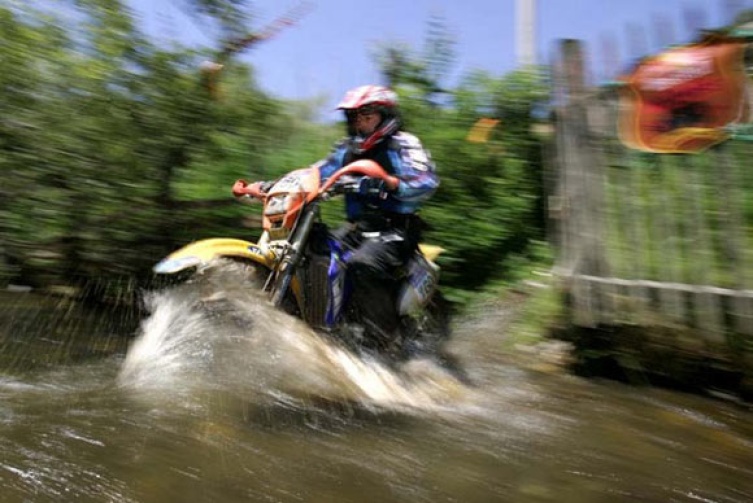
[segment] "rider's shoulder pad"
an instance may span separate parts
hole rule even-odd
[[[390,147],[396,150],[405,149],[422,149],[423,147],[418,137],[410,133],[404,131],[400,131],[391,137],[391,142]]]

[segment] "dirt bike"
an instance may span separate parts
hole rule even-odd
[[[385,341],[376,327],[370,326],[359,316],[358,306],[348,300],[353,287],[347,274],[347,250],[330,235],[320,217],[320,204],[352,190],[364,176],[379,179],[388,184],[396,184],[396,179],[387,174],[377,162],[361,159],[340,169],[323,182],[317,168],[306,168],[292,171],[264,190],[261,183],[250,184],[240,179],[235,184],[232,192],[247,202],[258,201],[263,202],[262,219],[263,231],[257,243],[236,239],[214,238],[192,243],[174,252],[156,265],[153,270],[159,274],[172,274],[191,269],[200,273],[221,259],[229,259],[251,266],[262,279],[259,286],[274,306],[302,319],[318,332],[331,334],[354,349],[370,348],[395,356],[405,357],[418,351],[434,352],[449,335],[448,307],[438,290],[439,268],[434,261],[442,250],[436,246],[421,244],[406,266],[397,274],[398,292],[395,300],[400,319],[400,330],[393,340]]]

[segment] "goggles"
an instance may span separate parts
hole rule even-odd
[[[380,113],[377,107],[373,106],[366,106],[356,109],[346,111],[346,114],[349,119],[354,119],[360,117],[372,116],[372,115]]]

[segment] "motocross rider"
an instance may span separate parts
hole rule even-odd
[[[399,322],[396,301],[397,288],[396,271],[408,262],[418,245],[422,223],[416,214],[421,204],[435,192],[439,183],[433,162],[417,137],[402,130],[396,93],[384,86],[366,85],[348,91],[337,108],[344,111],[347,127],[347,137],[336,145],[330,155],[312,166],[319,169],[322,182],[339,169],[356,160],[367,159],[375,161],[398,182],[392,188],[380,179],[361,177],[352,191],[347,192],[345,197],[347,224],[334,232],[335,238],[353,251],[348,263],[348,272],[353,280],[354,288],[352,301],[359,307],[363,319],[387,339],[392,339],[397,333]]]

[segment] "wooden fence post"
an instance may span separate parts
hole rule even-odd
[[[560,43],[561,65],[558,85],[564,90],[565,102],[560,106],[558,142],[561,171],[560,185],[561,203],[563,207],[561,226],[563,248],[561,252],[560,269],[573,279],[572,286],[575,319],[582,325],[593,326],[598,322],[599,285],[577,279],[582,275],[605,276],[607,271],[602,239],[603,188],[604,184],[602,158],[598,153],[600,147],[594,142],[588,126],[587,98],[583,52],[581,42],[574,40],[565,40]]]

